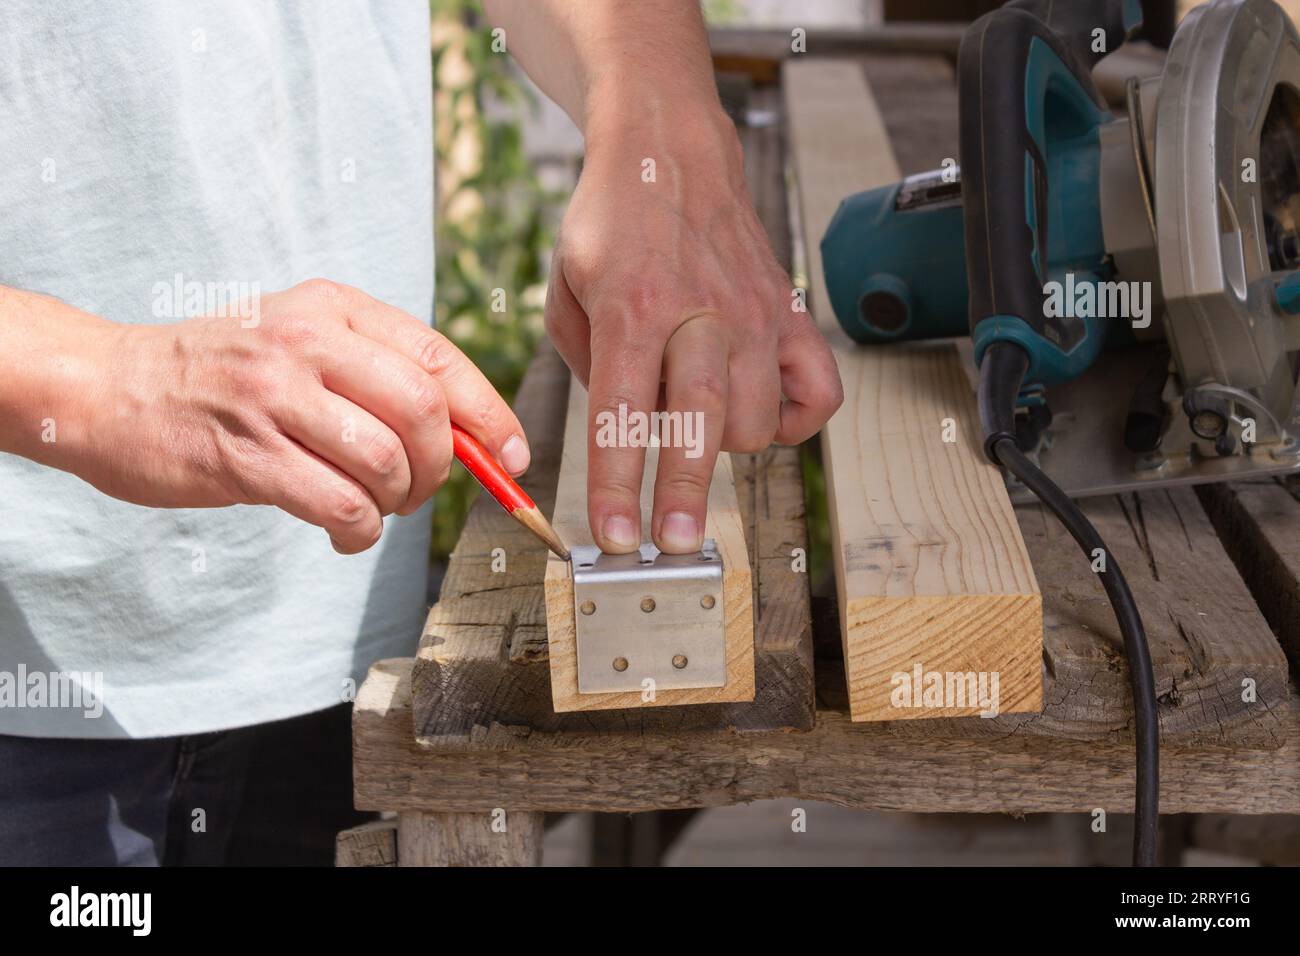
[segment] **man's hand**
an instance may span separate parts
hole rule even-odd
[[[739,143],[729,120],[719,111],[714,121],[662,123],[632,119],[622,126],[591,131],[583,175],[562,225],[554,257],[546,315],[547,331],[576,375],[589,388],[590,430],[588,501],[592,530],[604,551],[627,552],[641,543],[639,496],[644,464],[643,448],[597,448],[597,416],[602,413],[666,411],[696,416],[703,426],[703,448],[662,447],[656,476],[651,536],[667,552],[687,552],[701,547],[708,489],[718,451],[757,452],[774,442],[794,445],[815,433],[842,401],[834,358],[806,311],[796,311],[791,282],[777,264],[746,194]],[[645,158],[654,160],[652,182],[643,176]]]
[[[546,309],[548,334],[590,394],[588,506],[594,540],[605,552],[628,553],[641,542],[639,497],[645,448],[600,447],[600,413],[646,414],[656,410],[702,415],[703,448],[662,447],[656,476],[651,537],[664,552],[688,553],[702,544],[708,489],[718,452],[763,450],[770,443],[796,444],[815,433],[840,404],[843,396],[834,359],[806,310],[796,310],[792,284],[776,262],[747,196],[738,137],[718,102],[699,5],[693,0],[611,0],[597,4],[575,4],[567,0],[487,0],[493,22],[505,27],[507,47],[539,85],[562,105],[583,131],[587,145],[583,174],[559,233]]]
[[[5,448],[72,472],[113,497],[155,507],[213,507],[239,503],[272,505],[326,530],[338,552],[362,552],[380,539],[383,515],[413,513],[446,481],[453,456],[449,417],[477,437],[515,475],[528,467],[529,454],[519,421],[481,373],[453,344],[418,320],[355,289],[317,279],[261,299],[256,322],[240,317],[195,319],[164,326],[114,325],[38,296],[12,292],[6,303],[67,311],[45,326],[63,338],[33,345],[31,351],[59,355],[45,376],[36,375],[21,410],[27,427],[10,420]],[[32,442],[47,417],[59,429],[54,442]]]

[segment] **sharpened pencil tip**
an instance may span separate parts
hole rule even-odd
[[[565,547],[558,534],[535,506],[531,508],[523,508],[515,509],[512,513],[517,520],[526,527],[558,557],[566,562],[571,560],[570,550]]]

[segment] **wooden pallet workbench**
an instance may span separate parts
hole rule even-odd
[[[355,794],[358,808],[396,811],[399,818],[341,836],[340,861],[357,865],[536,864],[545,812],[680,810],[794,796],[877,811],[1129,813],[1133,797],[1132,715],[1122,643],[1103,591],[1067,533],[1040,506],[1018,506],[1014,513],[1043,598],[1042,714],[851,723],[837,635],[815,641],[809,575],[791,572],[791,552],[809,542],[798,450],[732,457],[755,583],[756,697],[753,702],[555,714],[551,707],[542,580],[545,555],[485,499],[473,507],[415,659],[377,663],[361,690],[354,713]],[[1128,575],[1148,630],[1160,702],[1162,810],[1167,813],[1300,814],[1300,720],[1287,665],[1300,663],[1300,503],[1282,482],[1203,489],[1162,490],[1091,500],[1083,505]],[[932,168],[956,152],[955,91],[949,62],[935,56],[878,56],[822,64],[804,59],[798,70],[850,70],[836,77],[852,123],[853,99],[874,94],[902,173]],[[779,88],[754,89],[750,114],[779,120],[742,129],[750,187],[780,260],[796,259],[786,204],[787,124]],[[548,514],[553,503],[569,376],[552,349],[543,347],[516,402],[535,451],[528,489]],[[506,549],[507,571],[491,572],[494,548]]]

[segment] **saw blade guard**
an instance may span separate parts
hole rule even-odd
[[[1190,403],[1229,403],[1237,414],[1257,419],[1260,442],[1278,439],[1293,416],[1294,381],[1286,350],[1287,292],[1300,256],[1296,235],[1300,212],[1300,39],[1288,16],[1272,0],[1216,0],[1192,11],[1178,30],[1169,53],[1160,89],[1156,123],[1155,209],[1160,277],[1167,309],[1165,328]]]

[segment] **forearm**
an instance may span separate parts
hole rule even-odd
[[[491,21],[505,29],[508,50],[543,91],[563,107],[591,142],[607,124],[620,123],[624,117],[653,118],[689,131],[697,120],[712,121],[721,116],[711,65],[705,27],[697,0],[598,0],[589,3],[572,0],[484,0]]]
[[[95,398],[97,380],[102,370],[93,367],[95,354],[111,355],[111,340],[117,326],[50,297],[0,286],[0,450],[66,469],[77,447],[84,444],[86,424],[82,409]]]

